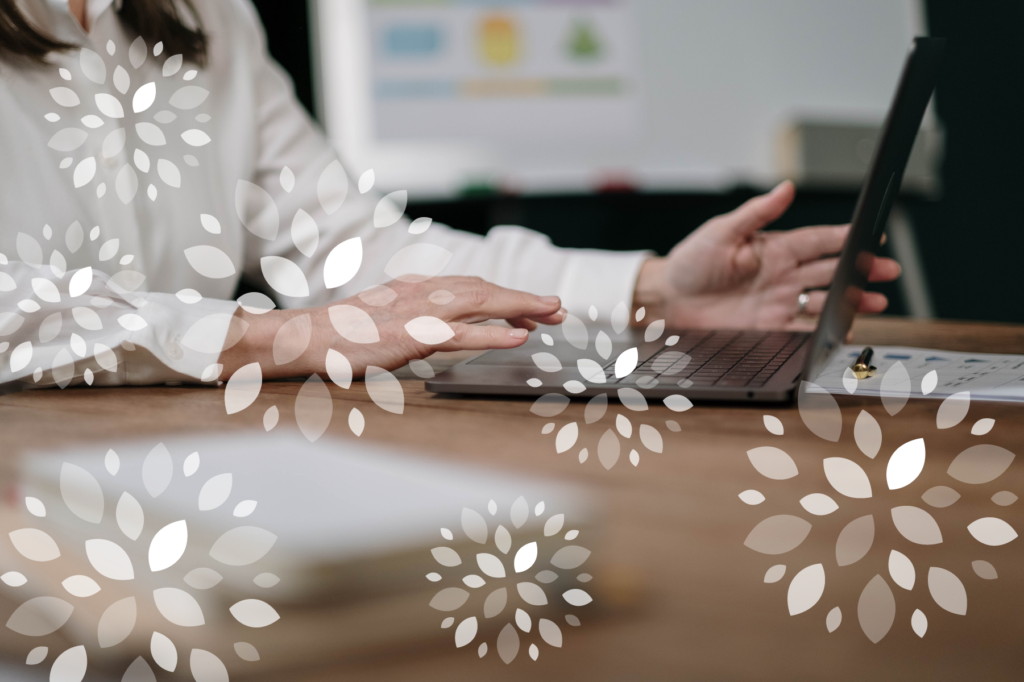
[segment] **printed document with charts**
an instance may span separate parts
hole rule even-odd
[[[885,346],[874,347],[873,365],[878,369],[874,377],[857,381],[849,370],[864,347],[847,344],[839,350],[814,382],[830,393],[847,394],[846,382],[855,385],[857,395],[881,396],[885,372],[899,361],[908,372],[911,384],[911,397],[945,398],[956,393],[969,391],[973,400],[986,400],[1012,402],[1024,402],[1024,355],[965,353],[916,348]],[[931,391],[922,393],[922,381],[933,369],[937,375],[937,383]]]

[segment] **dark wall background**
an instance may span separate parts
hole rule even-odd
[[[936,95],[937,112],[946,129],[946,154],[942,169],[944,194],[936,200],[909,199],[905,204],[913,220],[937,315],[945,318],[1024,322],[1024,106],[1024,0],[925,0],[930,33],[949,39],[945,68]],[[462,229],[484,234],[494,224],[519,223],[547,234],[560,246],[618,249],[650,248],[663,253],[710,216],[729,210],[754,194],[750,189],[739,188],[727,194],[650,194],[628,193],[540,197],[485,195],[466,196],[456,200],[413,204],[407,211],[412,217],[427,216]],[[270,52],[294,78],[299,99],[313,112],[309,31],[306,2],[254,1],[267,29]],[[801,191],[793,208],[779,221],[778,228],[847,222],[857,198],[853,194]],[[906,310],[895,285],[880,288],[892,299],[891,313],[900,314]]]

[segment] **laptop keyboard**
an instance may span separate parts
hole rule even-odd
[[[631,375],[617,380],[614,374],[614,360],[604,368],[607,383],[634,382],[641,386],[655,383],[654,379],[670,377],[684,386],[762,387],[808,339],[808,334],[795,332],[707,331],[691,331],[684,334],[676,344],[664,348],[640,364]]]

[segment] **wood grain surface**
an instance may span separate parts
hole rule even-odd
[[[418,648],[395,651],[367,650],[363,656],[318,660],[282,673],[256,663],[251,679],[285,679],[303,682],[338,680],[856,680],[1020,680],[1024,672],[1024,540],[990,548],[971,538],[966,526],[980,517],[997,516],[1022,531],[1022,502],[999,508],[989,498],[1003,489],[1024,497],[1024,406],[974,402],[962,424],[940,432],[936,426],[937,400],[911,400],[899,414],[890,417],[875,398],[839,397],[844,423],[839,443],[823,441],[807,431],[795,406],[698,406],[679,415],[660,405],[630,417],[657,427],[665,439],[665,452],[654,454],[631,442],[642,454],[637,468],[624,458],[608,471],[593,456],[581,465],[576,456],[582,446],[595,453],[598,436],[612,425],[613,410],[598,424],[586,428],[573,451],[556,455],[553,436],[540,433],[545,422],[583,422],[584,403],[575,403],[550,421],[529,413],[530,401],[441,397],[423,392],[422,382],[405,373],[406,413],[399,418],[374,407],[361,382],[346,391],[332,386],[334,418],[325,438],[352,439],[344,417],[354,405],[367,416],[363,439],[398,446],[424,459],[489,466],[508,473],[537,475],[582,486],[598,503],[604,524],[587,567],[596,599],[592,612],[581,608],[582,627],[561,627],[566,638],[561,650],[543,644],[536,663],[523,653],[508,667],[492,653],[480,661],[473,646],[456,650],[449,636]],[[30,391],[0,398],[0,472],[10,480],[17,457],[26,450],[120,439],[262,429],[263,411],[277,404],[283,430],[294,426],[292,404],[300,383],[267,383],[257,401],[241,414],[225,415],[221,389],[167,387]],[[1024,354],[1024,326],[864,318],[856,323],[854,343]],[[991,484],[965,485],[945,474],[949,464],[964,448],[989,442],[1019,454],[1007,472]],[[787,555],[765,556],[743,546],[748,533],[762,520],[776,514],[795,514],[814,524],[806,541]],[[880,574],[895,593],[896,617],[890,633],[876,645],[869,641],[858,624],[858,601],[864,586]],[[928,462],[919,480],[901,491],[886,490],[885,465],[894,448],[916,438],[925,438]],[[836,494],[824,477],[822,460],[834,456],[853,458],[869,473],[875,495],[858,501]],[[942,529],[943,543],[932,546],[912,545],[896,532],[889,509],[902,504],[927,508]],[[872,551],[854,565],[839,568],[835,554],[836,538],[847,522],[871,514],[876,528]],[[822,599],[805,614],[788,615],[787,587],[798,570],[817,563],[823,564],[827,581]],[[949,569],[961,579],[969,596],[966,616],[941,610],[927,591],[929,567]],[[795,459],[800,475],[782,482],[757,474],[745,453],[765,444],[780,447]],[[853,441],[853,424],[862,409],[873,415],[882,427],[883,448],[874,461],[862,455]],[[914,562],[918,580],[911,591],[895,586],[886,567],[892,548],[905,554]],[[841,507],[831,515],[814,518],[800,507],[799,499],[813,492],[829,493]],[[962,499],[946,509],[934,509],[921,502],[921,493],[940,484],[960,491]],[[971,569],[974,560],[988,560],[999,572],[996,580],[983,580]],[[923,639],[911,631],[911,614],[920,608],[930,623]],[[762,423],[765,413],[780,418],[786,435],[772,436]],[[736,497],[751,488],[767,496],[765,503],[749,507]],[[987,436],[972,436],[971,425],[983,416],[996,420]],[[842,624],[834,633],[826,630],[826,614],[837,605],[843,612]],[[767,569],[785,563],[786,576],[774,585],[762,582]],[[6,622],[13,605],[0,603],[0,622]],[[683,427],[677,434],[664,427],[668,418]],[[433,358],[435,368],[458,358]],[[427,556],[421,572],[432,570]],[[453,520],[462,506],[453,503]]]

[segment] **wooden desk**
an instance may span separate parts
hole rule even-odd
[[[405,381],[406,413],[398,418],[373,407],[361,383],[346,391],[332,387],[336,414],[327,436],[351,437],[343,417],[351,406],[360,406],[368,421],[362,438],[402,446],[433,459],[488,465],[513,473],[538,474],[584,486],[602,503],[607,525],[586,569],[594,575],[593,590],[608,608],[578,628],[564,627],[563,649],[544,647],[537,663],[523,653],[508,667],[492,653],[479,661],[472,648],[457,651],[451,643],[416,651],[318,665],[289,673],[288,680],[522,680],[821,680],[1020,680],[1024,660],[1024,540],[996,548],[981,545],[968,534],[967,524],[983,516],[999,516],[1022,532],[1024,501],[1002,508],[988,500],[995,491],[1010,490],[1024,498],[1024,456],[992,484],[970,486],[946,476],[948,462],[969,446],[988,441],[1024,455],[1024,406],[975,402],[959,427],[939,432],[934,424],[938,400],[911,401],[899,415],[890,418],[876,398],[841,397],[843,436],[837,445],[810,435],[794,407],[698,407],[678,416],[659,405],[633,421],[663,424],[670,417],[683,425],[681,434],[663,429],[665,454],[645,453],[638,468],[623,459],[609,472],[593,456],[582,466],[575,455],[583,445],[594,451],[597,437],[584,436],[571,453],[554,454],[554,436],[540,434],[544,420],[529,413],[530,402],[441,398],[424,392],[420,381]],[[4,463],[26,448],[203,430],[262,430],[262,414],[272,403],[280,406],[282,427],[294,423],[290,406],[299,384],[267,384],[256,403],[240,415],[225,416],[221,391],[208,389],[152,388],[28,392],[0,398]],[[857,323],[854,342],[1024,354],[1024,327],[864,318]],[[814,521],[809,538],[793,552],[776,557],[757,554],[742,544],[752,528],[770,515],[791,513]],[[876,573],[886,579],[896,596],[896,622],[882,642],[873,645],[860,630],[856,615],[860,592]],[[835,493],[824,478],[821,462],[825,456],[849,456],[867,469],[877,494],[870,500],[850,500]],[[891,492],[885,489],[885,463],[896,446],[924,436],[929,460],[920,479],[907,489]],[[913,546],[896,533],[888,509],[903,504],[925,507],[937,519],[946,541],[933,547]],[[821,562],[827,571],[824,597],[808,613],[790,617],[785,603],[789,582],[800,568]],[[877,528],[871,552],[855,565],[837,567],[834,542],[846,522],[873,513]],[[940,610],[927,591],[928,566],[946,567],[961,578],[969,596],[966,617]],[[787,481],[770,481],[754,471],[745,452],[763,444],[782,447],[796,460],[801,475]],[[862,408],[881,423],[884,444],[877,460],[867,460],[853,444],[853,423]],[[918,572],[912,592],[893,585],[886,566],[892,547],[910,556]],[[810,517],[797,502],[812,491],[828,493],[840,503],[840,510],[827,517]],[[919,501],[922,491],[943,483],[964,496],[948,509],[932,509]],[[981,580],[970,568],[976,558],[990,561],[1000,574],[997,580]],[[920,608],[930,623],[924,639],[911,632],[911,613]],[[781,418],[786,436],[770,436],[761,422],[763,413]],[[995,427],[987,437],[971,436],[971,424],[983,417],[995,418]],[[736,495],[753,487],[769,497],[757,507],[743,504]],[[837,604],[843,610],[843,625],[829,635],[825,615]],[[769,566],[787,564],[786,578],[775,584],[762,583]],[[583,421],[583,404],[574,404],[551,422]]]

